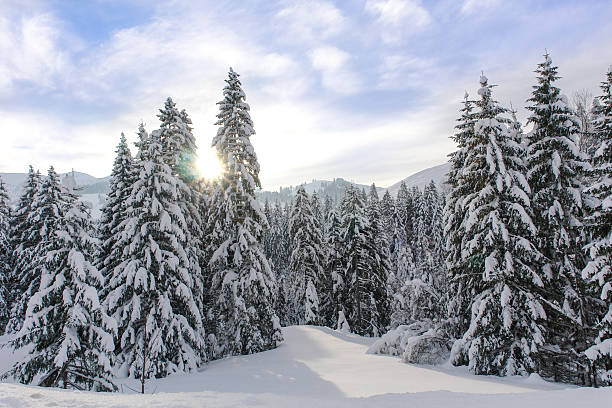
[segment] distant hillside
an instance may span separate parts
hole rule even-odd
[[[95,210],[99,208],[109,190],[109,177],[97,178],[86,173],[75,172],[74,177],[80,192],[83,196],[82,200],[86,202]],[[332,180],[314,180],[310,182],[301,184],[310,195],[315,192],[322,198],[329,195],[337,204],[349,185],[353,185],[361,189],[369,190],[369,185],[353,183],[342,178],[337,178]],[[438,185],[442,185],[450,167],[449,163],[440,165],[425,169],[403,179],[408,188],[417,187],[421,189],[432,180]],[[0,176],[6,184],[12,204],[15,204],[20,194],[23,185],[27,177],[27,173],[0,173]],[[295,195],[298,186],[281,187],[278,191],[261,191],[257,192],[258,199],[263,202],[267,200],[274,202],[289,203]],[[391,195],[396,196],[401,181],[387,188],[376,187],[381,198],[387,189]],[[62,173],[59,178],[63,180],[68,173]]]
[[[78,188],[81,195],[81,199],[92,211],[94,218],[98,217],[100,208],[104,201],[105,197],[109,190],[109,181],[110,177],[101,178],[97,178],[88,174],[80,172],[74,172],[74,180]],[[15,206],[21,193],[23,186],[27,178],[27,173],[0,173],[0,176],[6,185],[9,194],[10,202]],[[72,172],[68,173],[63,173],[59,174],[61,182],[69,175],[72,175]],[[44,178],[46,174],[41,172]]]
[[[290,202],[297,192],[298,187],[303,186],[308,194],[316,193],[322,199],[328,194],[336,204],[341,198],[348,186],[352,185],[369,192],[370,186],[350,182],[342,178],[337,178],[332,181],[324,180],[313,180],[308,183],[304,183],[298,186],[282,187],[277,192],[261,191],[257,193],[259,201],[263,201],[268,200],[272,202],[280,201],[282,203],[286,203]],[[377,187],[379,195],[383,194],[386,189]]]
[[[415,186],[422,190],[432,179],[438,186],[442,186],[450,169],[450,163],[444,163],[444,164],[425,169],[420,171],[394,184],[387,189],[392,196],[395,196],[399,190],[402,181],[403,181],[409,189]]]

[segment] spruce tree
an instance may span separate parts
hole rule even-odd
[[[386,260],[376,249],[376,234],[367,216],[365,193],[349,185],[340,204],[341,214],[341,236],[342,246],[341,251],[343,262],[343,279],[345,295],[344,302],[344,314],[352,330],[359,335],[377,336],[386,330],[388,316],[383,312],[387,310],[386,281],[387,275]]]
[[[185,247],[188,258],[188,269],[193,286],[193,295],[200,310],[204,311],[204,278],[200,265],[204,257],[202,222],[200,211],[201,201],[205,199],[200,192],[199,176],[197,170],[197,147],[191,126],[192,122],[185,110],[179,111],[172,99],[168,97],[165,102],[164,108],[159,110],[158,117],[161,123],[158,131],[162,147],[162,155],[166,164],[170,167],[172,174],[176,181],[176,203],[187,227],[182,231],[186,235],[184,240],[188,243]]]
[[[595,120],[594,127],[596,138],[599,142],[593,160],[593,169],[591,175],[595,182],[585,192],[594,199],[589,209],[589,215],[585,223],[588,231],[592,237],[592,242],[586,247],[589,258],[588,264],[582,272],[583,278],[588,280],[598,294],[602,302],[601,312],[597,314],[597,323],[595,327],[597,334],[594,345],[588,350],[587,355],[607,370],[606,380],[612,384],[612,234],[611,230],[612,226],[612,67],[607,73],[606,81],[602,82],[601,87],[603,93],[598,99],[594,113]]]
[[[554,84],[558,78],[557,67],[553,66],[550,57],[546,53],[544,62],[540,63],[536,71],[538,84],[533,87],[532,97],[528,100],[531,104],[526,108],[532,112],[527,121],[533,125],[533,130],[528,134],[527,175],[532,194],[532,203],[538,239],[537,245],[547,260],[542,267],[545,275],[548,319],[548,341],[570,353],[579,352],[585,348],[589,337],[586,329],[590,324],[589,302],[581,272],[585,265],[583,249],[584,242],[581,229],[581,219],[583,215],[582,180],[586,167],[585,161],[575,142],[580,129],[577,119],[566,98]]]
[[[102,211],[99,227],[100,250],[97,256],[97,267],[104,277],[108,277],[114,269],[123,259],[122,247],[117,244],[120,240],[124,222],[127,218],[128,207],[127,203],[135,180],[135,173],[133,160],[124,134],[122,133],[117,148],[109,185],[109,192]]]
[[[328,212],[325,227],[326,268],[326,274],[330,276],[331,282],[331,297],[330,318],[328,324],[332,327],[339,329],[340,328],[335,326],[339,318],[340,313],[346,315],[347,309],[346,302],[347,297],[345,276],[344,272],[341,229],[342,224],[341,217],[336,207],[332,206]]]
[[[467,142],[473,138],[475,121],[474,104],[466,91],[460,116],[457,120],[456,131],[451,138],[456,144],[458,150],[450,154],[451,167],[448,174],[446,182],[450,189],[446,197],[446,203],[443,211],[445,243],[446,263],[450,296],[448,306],[448,312],[451,322],[451,334],[456,337],[461,337],[468,327],[470,320],[470,305],[475,293],[474,276],[471,272],[472,268],[462,255],[462,244],[465,230],[462,224],[465,217],[465,211],[464,198],[475,191],[474,180],[462,177],[468,152]]]
[[[108,280],[109,291],[105,301],[105,306],[118,323],[117,357],[130,376],[142,379],[153,377],[160,378],[173,373],[195,370],[206,358],[204,333],[200,308],[194,290],[196,286],[190,267],[185,219],[178,204],[180,182],[164,159],[164,152],[159,131],[155,131],[139,145],[138,161],[136,165],[137,177],[127,202],[127,219],[120,225],[123,230],[118,244],[121,248],[122,260],[113,270]]]
[[[259,179],[259,165],[250,138],[255,132],[238,75],[230,68],[223,94],[223,100],[218,103],[220,110],[217,116],[219,129],[212,143],[216,149],[223,171],[215,193],[208,222],[215,234],[213,243],[214,251],[210,260],[212,293],[216,297],[210,301],[215,315],[215,332],[217,344],[221,354],[249,354],[274,348],[283,340],[278,318],[274,311],[271,296],[276,293],[276,281],[262,248],[263,230],[269,225],[255,195],[255,190],[261,187]]]
[[[480,80],[481,87],[478,92],[481,98],[476,104],[474,133],[464,141],[467,148],[464,165],[460,180],[470,180],[476,190],[463,197],[465,212],[462,226],[465,230],[462,244],[463,256],[472,268],[474,287],[469,291],[476,294],[471,303],[471,319],[469,327],[460,340],[453,347],[452,362],[462,364],[467,360],[469,368],[477,374],[511,375],[532,373],[536,367],[536,355],[539,347],[544,344],[543,320],[547,317],[536,290],[544,286],[544,278],[540,274],[538,262],[540,255],[535,245],[536,228],[532,221],[528,185],[526,181],[522,147],[516,143],[514,136],[510,134],[507,112],[494,101],[486,77],[482,76]]]
[[[12,257],[12,246],[13,242],[10,236],[11,214],[8,193],[1,177],[0,179],[0,333],[4,333],[7,324],[10,317],[10,306],[12,298],[12,270],[10,261]]]
[[[390,306],[388,296],[387,285],[390,269],[388,243],[386,238],[385,227],[381,213],[380,202],[375,184],[372,184],[367,198],[366,209],[366,213],[371,230],[371,236],[372,244],[370,247],[371,255],[372,290],[376,312],[375,336],[380,335],[385,332],[389,324]]]
[[[32,351],[20,362],[15,365],[12,372],[19,381],[30,384],[40,374],[39,385],[102,391],[108,391],[116,389],[110,379],[112,375],[111,369],[113,345],[113,333],[117,324],[105,314],[97,294],[105,280],[93,264],[93,254],[98,241],[93,236],[93,226],[88,211],[72,192],[64,190],[52,166],[37,196],[40,203],[34,208],[34,215],[41,223],[40,239],[35,249],[37,255],[33,264],[34,272],[40,275],[40,285],[29,300],[23,326],[11,343],[17,347],[32,346]]]
[[[295,303],[293,307],[293,324],[321,324],[323,320],[321,316],[321,304],[325,294],[323,290],[325,278],[323,267],[325,260],[320,226],[313,210],[314,201],[310,198],[303,187],[299,187],[294,201],[289,222],[289,231],[292,243],[292,250],[290,262],[290,279],[293,291],[292,299]]]
[[[413,238],[414,256],[414,264],[409,273],[409,278],[402,289],[403,306],[410,321],[415,321],[425,319],[438,320],[447,313],[442,309],[446,306],[445,297],[446,271],[443,262],[443,252],[440,247],[442,243],[440,201],[434,182],[426,186],[422,195],[415,195],[415,217],[413,222],[414,228]]]
[[[39,172],[35,172],[32,166],[30,166],[27,178],[15,212],[12,218],[11,231],[12,246],[13,250],[11,262],[12,270],[11,306],[10,318],[5,331],[10,333],[19,331],[24,320],[28,300],[38,288],[40,281],[40,276],[33,267],[36,261],[36,247],[41,240],[42,220],[35,215],[40,202],[41,177]]]

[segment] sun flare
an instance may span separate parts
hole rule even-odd
[[[201,177],[208,179],[213,179],[219,177],[222,169],[216,153],[215,149],[209,148],[199,148],[198,151],[198,170]]]

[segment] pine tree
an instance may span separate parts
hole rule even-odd
[[[470,304],[475,295],[473,282],[474,276],[471,272],[471,267],[462,255],[462,243],[465,232],[462,223],[465,217],[465,211],[464,198],[475,191],[474,180],[468,179],[462,177],[468,152],[467,142],[473,138],[476,119],[474,112],[474,103],[465,92],[461,115],[455,128],[457,132],[451,137],[459,149],[450,155],[450,161],[451,165],[446,182],[450,189],[446,197],[446,202],[443,215],[444,221],[445,249],[449,291],[453,295],[449,298],[448,311],[451,322],[451,334],[456,337],[461,337],[468,327],[470,320]]]
[[[390,271],[388,244],[381,214],[380,202],[375,184],[372,184],[367,198],[366,213],[371,230],[371,236],[372,244],[370,247],[371,253],[372,293],[376,310],[376,322],[372,324],[375,327],[374,336],[380,335],[385,332],[389,324],[390,308],[387,289],[387,283]]]
[[[250,138],[255,132],[238,75],[230,68],[223,93],[224,99],[218,103],[220,110],[216,124],[220,126],[212,144],[215,148],[224,169],[214,197],[213,212],[209,217],[210,230],[215,230],[214,244],[215,248],[210,261],[212,276],[211,280],[213,296],[212,303],[216,320],[215,332],[217,344],[221,354],[249,354],[274,348],[280,344],[282,337],[278,318],[274,312],[271,297],[276,291],[276,282],[261,245],[263,231],[268,225],[264,214],[255,196],[255,190],[260,187],[258,162]]]
[[[597,317],[597,336],[595,343],[588,351],[587,356],[601,364],[607,371],[607,381],[612,383],[612,289],[612,234],[611,230],[612,226],[612,67],[607,73],[606,81],[602,82],[601,87],[603,94],[597,98],[599,102],[594,110],[596,140],[600,141],[593,158],[593,167],[592,176],[595,181],[586,192],[593,200],[586,223],[586,227],[592,236],[592,241],[587,247],[589,261],[582,273],[583,279],[588,279],[603,303],[601,310]]]
[[[392,261],[392,256],[395,251],[394,242],[394,227],[395,205],[394,201],[390,194],[388,189],[383,196],[382,200],[380,202],[380,206],[381,226],[382,232],[387,243],[387,247],[391,258],[389,259]]]
[[[108,277],[114,269],[122,260],[123,255],[122,248],[119,244],[123,225],[128,216],[128,207],[127,203],[135,180],[134,164],[125,136],[122,132],[117,148],[109,185],[109,192],[102,211],[99,227],[100,250],[97,256],[97,267],[104,277]]]
[[[476,190],[463,198],[466,212],[462,223],[465,233],[462,244],[463,256],[471,265],[475,285],[471,292],[476,294],[472,302],[470,326],[453,348],[453,362],[460,364],[467,360],[470,369],[478,374],[513,375],[533,372],[537,366],[535,357],[539,347],[544,344],[543,322],[546,316],[535,289],[544,287],[544,279],[540,274],[538,260],[541,256],[533,242],[536,235],[536,228],[532,221],[528,185],[524,175],[523,150],[509,130],[510,120],[504,116],[507,112],[494,101],[486,77],[482,76],[480,80],[480,89],[473,135],[465,140],[467,150],[461,179],[471,180]]]
[[[528,100],[532,104],[526,108],[532,112],[527,121],[533,125],[533,130],[528,134],[527,177],[532,193],[532,204],[534,212],[534,222],[538,231],[538,246],[547,260],[543,266],[546,283],[546,304],[548,308],[548,342],[570,352],[579,352],[585,349],[590,316],[586,288],[580,272],[584,268],[583,239],[581,232],[581,218],[583,214],[582,192],[583,188],[581,180],[586,168],[586,163],[576,144],[576,138],[579,132],[579,124],[566,98],[554,84],[558,78],[557,67],[553,66],[550,57],[546,53],[544,62],[539,64],[536,71],[538,84],[533,87],[532,97]]]
[[[102,391],[117,389],[111,381],[111,359],[114,346],[112,333],[116,327],[115,321],[107,316],[100,304],[97,293],[105,280],[92,263],[97,240],[93,236],[93,225],[85,207],[73,193],[62,189],[57,175],[51,166],[38,195],[40,203],[35,209],[35,215],[41,222],[40,240],[35,249],[37,256],[32,265],[40,276],[40,285],[28,302],[24,324],[12,343],[16,347],[33,346],[32,350],[23,361],[16,364],[12,372],[19,381],[29,384],[40,374],[39,385]]]
[[[34,266],[36,259],[35,249],[40,241],[43,229],[42,220],[35,215],[39,204],[41,183],[40,173],[36,171],[30,166],[26,182],[13,217],[11,227],[11,235],[13,252],[11,262],[13,269],[12,273],[11,306],[10,319],[5,330],[10,333],[19,331],[24,320],[28,300],[38,289],[40,281],[40,275],[36,273]]]
[[[275,310],[282,326],[289,325],[289,309],[288,305],[289,299],[289,265],[291,253],[291,241],[289,233],[289,218],[292,205],[286,205],[284,208],[281,203],[277,201],[272,212],[272,218],[270,228],[272,232],[273,240],[271,247],[270,259],[277,281],[277,297],[275,303]]]
[[[386,330],[388,316],[383,313],[387,308],[386,283],[387,277],[386,260],[376,251],[376,238],[375,231],[368,219],[366,211],[365,193],[353,187],[348,187],[341,202],[341,237],[342,245],[341,252],[343,261],[344,305],[346,309],[344,313],[352,330],[356,333],[362,335],[376,336]]]
[[[105,306],[118,323],[117,358],[131,376],[143,380],[152,376],[158,378],[177,372],[195,370],[206,358],[204,333],[200,311],[194,291],[195,283],[190,271],[190,260],[187,250],[186,234],[187,225],[177,201],[179,197],[179,181],[165,161],[160,132],[156,131],[141,144],[136,169],[138,175],[127,202],[127,218],[120,227],[123,229],[119,243],[123,257],[109,277],[109,293],[105,300]]]
[[[9,205],[9,197],[4,183],[0,177],[0,333],[4,333],[7,324],[10,317],[10,306],[12,298],[12,283],[11,274],[12,270],[10,261],[13,255],[12,246],[13,242],[10,235],[11,213]]]
[[[332,206],[328,212],[325,224],[326,274],[331,278],[331,302],[329,322],[330,327],[339,328],[335,325],[339,318],[340,312],[344,316],[347,310],[346,302],[347,296],[343,261],[341,228],[342,224],[341,217],[335,206]]]
[[[299,186],[294,200],[289,223],[289,228],[292,244],[292,250],[290,262],[290,279],[293,291],[292,299],[295,303],[293,307],[293,324],[321,324],[323,319],[321,317],[321,302],[325,294],[323,292],[325,278],[323,268],[325,260],[322,243],[321,229],[313,210],[314,201],[309,198],[304,188]]]
[[[411,270],[410,276],[402,290],[403,307],[408,314],[410,321],[426,319],[438,320],[446,314],[443,308],[446,304],[445,299],[446,271],[442,262],[443,258],[442,243],[440,200],[434,182],[426,186],[422,195],[414,194],[415,200],[414,238],[414,265]]]
[[[176,202],[184,219],[186,226],[184,230],[188,260],[188,269],[193,286],[192,293],[200,310],[204,311],[204,277],[200,265],[204,257],[202,222],[200,211],[201,201],[206,199],[200,192],[199,178],[197,170],[197,149],[196,142],[191,126],[192,122],[185,110],[178,111],[172,99],[168,97],[158,116],[161,123],[158,131],[162,146],[162,154],[164,161],[172,171],[172,175],[176,180],[177,198]]]

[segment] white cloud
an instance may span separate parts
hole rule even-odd
[[[380,78],[378,86],[379,89],[403,89],[416,86],[420,87],[425,83],[427,83],[426,79],[439,72],[439,68],[435,64],[434,58],[423,58],[415,56],[398,54],[384,56],[380,68]]]
[[[429,12],[422,4],[420,0],[367,0],[365,6],[365,10],[376,17],[376,23],[380,27],[381,37],[384,42],[392,44],[401,43],[406,36],[421,31],[432,23],[432,18]]]
[[[473,14],[479,11],[484,10],[490,9],[500,4],[500,0],[465,0],[461,8],[461,14]]]
[[[309,56],[313,67],[317,70],[321,72],[323,85],[328,89],[340,93],[351,94],[357,92],[361,89],[362,85],[360,78],[351,70],[350,65],[351,57],[349,53],[332,46],[321,46],[310,51]]]
[[[324,1],[312,1],[306,2],[298,1],[294,1],[276,13],[276,17],[282,24],[283,36],[291,41],[310,42],[315,42],[328,39],[341,33],[348,27],[348,19],[343,15],[341,11],[330,2]]]
[[[60,35],[59,23],[51,14],[34,12],[19,13],[9,7],[0,16],[0,55],[4,56],[0,61],[0,88],[9,88],[14,81],[28,81],[45,88],[53,87],[58,78],[67,72],[69,61],[68,53],[62,49],[58,43]]]

